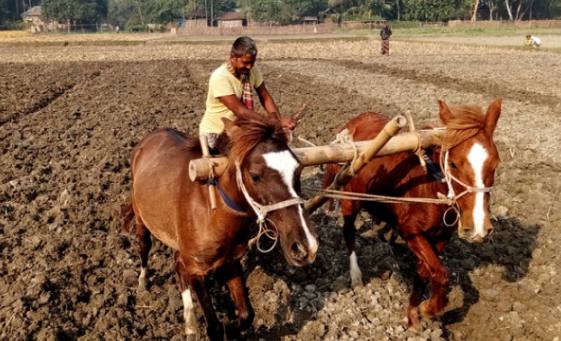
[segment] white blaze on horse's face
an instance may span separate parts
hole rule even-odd
[[[470,150],[467,158],[472,168],[474,175],[474,181],[473,186],[477,188],[484,188],[485,186],[483,179],[483,171],[485,163],[489,155],[486,149],[480,143],[475,143]],[[485,209],[485,192],[474,192],[475,200],[472,213],[473,217],[474,231],[473,237],[480,238],[484,238],[487,233],[485,226],[485,222],[488,213]]]
[[[289,192],[293,198],[299,197],[293,186],[295,173],[299,165],[298,162],[289,150],[286,150],[278,152],[271,152],[262,155],[268,167],[277,171],[281,176]],[[307,240],[309,251],[309,255],[315,255],[319,245],[317,239],[312,234],[305,218],[304,218],[302,205],[298,205],[297,207],[301,223]]]

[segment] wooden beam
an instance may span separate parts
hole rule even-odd
[[[352,178],[354,174],[358,173],[369,161],[375,157],[378,153],[399,130],[407,124],[407,120],[404,116],[398,115],[388,122],[375,138],[369,141],[364,151],[360,153],[358,157],[352,159],[352,163],[347,167],[344,168],[338,173],[333,181],[327,189],[339,189],[346,185]],[[305,207],[309,214],[314,211],[326,202],[327,200],[324,193],[321,192],[314,197],[305,202]]]
[[[364,153],[372,141],[360,141],[354,142],[354,147],[350,143],[346,144],[334,144],[314,147],[294,148],[292,150],[302,166],[311,166],[329,163],[338,163],[351,161],[355,155],[355,147],[359,154]],[[415,151],[419,146],[425,148],[436,145],[440,145],[440,141],[443,130],[423,130],[413,133],[407,132],[394,136],[376,153],[375,157],[383,156],[405,151]],[[215,176],[220,176],[224,171],[229,163],[227,157],[206,158],[192,160],[189,165],[189,176],[192,181],[205,181],[209,175],[209,162],[213,163]]]

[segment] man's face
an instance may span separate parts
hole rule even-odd
[[[250,71],[253,66],[254,66],[256,58],[256,54],[255,56],[249,54],[245,54],[244,56],[238,57],[232,56],[231,59],[231,63],[237,76],[240,76],[244,74],[248,76]]]

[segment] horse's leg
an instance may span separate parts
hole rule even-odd
[[[420,325],[420,321],[419,317],[418,308],[422,301],[423,291],[425,287],[425,283],[429,278],[429,274],[427,269],[421,261],[417,261],[417,270],[413,280],[413,286],[411,294],[409,300],[409,305],[407,311],[408,327],[412,329],[417,330]]]
[[[431,244],[421,235],[414,235],[411,237],[406,239],[411,250],[422,264],[422,268],[426,269],[427,274],[430,280],[432,291],[430,299],[426,302],[421,303],[420,308],[423,315],[430,317],[440,314],[446,305],[446,295],[448,287],[448,275],[446,270],[440,261]],[[421,271],[421,276],[423,271]]]
[[[356,231],[355,224],[356,215],[357,215],[360,208],[359,202],[347,200],[341,200],[341,210],[344,219],[343,232],[349,256],[350,267],[351,283],[353,287],[362,285],[362,274],[358,264],[355,248]]]
[[[253,322],[255,314],[248,297],[245,281],[243,277],[243,271],[240,263],[237,261],[224,267],[223,269],[226,276],[226,283],[230,292],[231,298],[235,306],[235,312],[238,323],[238,327],[242,330],[249,328]]]
[[[180,279],[180,283],[184,305],[184,313],[186,324],[186,334],[189,335],[196,333],[197,328],[194,313],[194,307],[192,303],[192,298],[190,289],[194,292],[203,311],[207,326],[207,334],[211,341],[218,340],[223,341],[224,337],[224,329],[217,317],[213,306],[211,297],[206,287],[203,276],[190,274],[184,262],[178,252],[176,252],[176,270]]]
[[[185,270],[183,264],[180,260],[179,251],[175,252],[176,270],[178,276],[180,289],[183,303],[184,307],[184,311],[185,329],[186,335],[196,335],[198,332],[198,326],[194,308],[192,293],[189,287],[187,279],[188,275]]]
[[[151,237],[150,233],[144,224],[141,220],[137,215],[135,218],[135,234],[137,238],[139,244],[139,248],[141,261],[141,269],[138,281],[138,290],[145,290],[147,286],[147,276],[148,258],[149,254],[152,244]]]

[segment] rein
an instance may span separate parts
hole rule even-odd
[[[254,244],[256,244],[256,248],[263,253],[267,253],[273,250],[278,241],[278,231],[273,221],[267,218],[267,213],[295,205],[300,205],[304,203],[304,201],[301,197],[292,198],[276,203],[268,205],[263,205],[254,200],[248,192],[246,187],[243,181],[242,174],[239,162],[236,162],[236,181],[239,188],[248,203],[255,213],[257,217],[256,221],[259,227],[258,233],[254,238],[250,239],[248,243],[250,247]],[[260,238],[264,235],[273,241],[273,245],[267,249],[263,249],[260,244]],[[267,227],[267,220],[273,227],[272,229]]]
[[[396,197],[372,194],[350,192],[346,191],[323,189],[320,191],[324,192],[326,197],[337,199],[349,200],[366,201],[397,204],[402,203],[417,203],[440,204],[449,206],[443,216],[443,224],[448,227],[454,226],[458,222],[460,215],[460,211],[457,202],[458,199],[469,193],[486,193],[491,191],[493,187],[485,187],[471,186],[466,184],[451,174],[448,161],[449,153],[449,149],[445,153],[441,153],[440,160],[440,166],[444,171],[444,182],[446,182],[448,189],[448,195],[446,196],[439,192],[436,198],[414,197],[415,198]],[[453,188],[454,181],[466,189],[457,196]],[[446,219],[450,212],[456,212],[456,217],[450,222]]]

